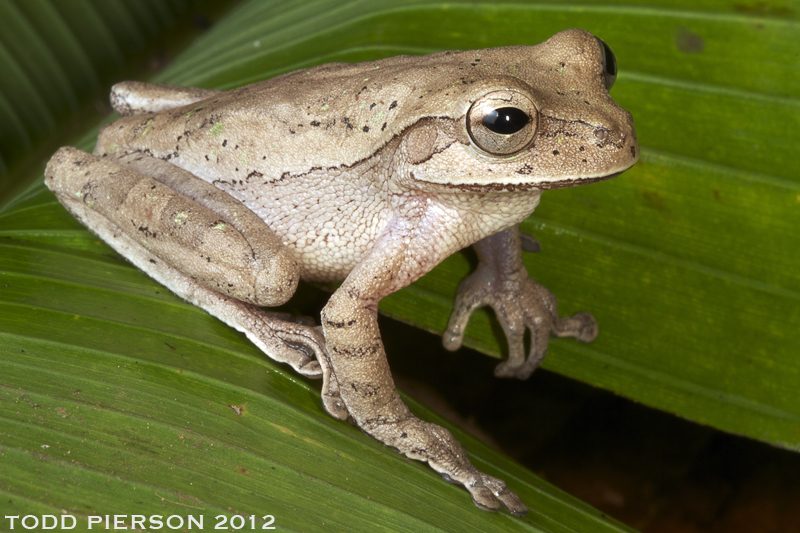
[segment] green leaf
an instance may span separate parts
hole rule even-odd
[[[12,187],[10,172],[28,156],[72,114],[80,109],[90,115],[85,106],[86,94],[99,92],[108,73],[119,70],[133,52],[143,51],[146,41],[164,31],[194,0],[167,0],[162,2],[127,0],[73,0],[66,2],[39,0],[7,0],[0,3],[0,99],[0,194]]]
[[[593,345],[553,339],[547,368],[693,420],[790,448],[800,448],[800,357],[798,246],[800,137],[800,37],[797,13],[777,4],[684,0],[663,8],[639,1],[568,4],[484,2],[319,2],[247,2],[237,9],[158,76],[157,81],[225,89],[322,62],[367,60],[402,53],[539,43],[563,28],[582,27],[605,39],[616,52],[622,72],[611,94],[634,115],[643,150],[641,163],[620,177],[600,184],[547,193],[526,227],[543,244],[543,252],[527,259],[530,273],[558,296],[562,315],[586,309],[598,318],[601,335]],[[268,360],[238,334],[176,298],[128,265],[78,225],[40,184],[0,214],[0,495],[3,514],[145,514],[205,514],[207,526],[218,513],[274,514],[279,528],[302,531],[321,529],[461,530],[625,531],[456,429],[478,467],[505,479],[533,510],[525,520],[476,510],[462,489],[442,483],[427,467],[406,460],[322,412],[317,385]],[[457,283],[469,269],[468,260],[458,254],[411,287],[383,301],[382,311],[432,331],[443,330]],[[496,356],[503,348],[488,313],[479,313],[468,328],[469,344]],[[430,421],[443,422],[409,399],[412,410]]]
[[[239,334],[199,310],[184,303],[125,262],[72,219],[40,182],[0,212],[0,469],[1,515],[71,514],[78,518],[78,530],[87,530],[87,516],[125,514],[125,525],[134,526],[130,514],[205,517],[205,528],[217,523],[214,516],[252,515],[258,528],[270,514],[281,529],[300,531],[327,529],[411,531],[524,530],[562,532],[626,530],[591,508],[567,496],[463,432],[453,429],[479,468],[503,477],[533,509],[524,521],[506,513],[488,514],[471,505],[465,490],[445,483],[425,465],[411,462],[323,412],[318,383],[305,380],[265,357]],[[273,69],[291,70],[301,63],[319,62],[313,47],[328,46],[332,10],[343,24],[354,24],[365,6],[380,14],[375,6],[351,4],[340,9],[334,1],[292,5],[251,2],[225,20],[160,77],[176,83],[179,71],[195,77],[198,85],[211,86],[211,76],[226,76],[232,85],[263,76],[259,63],[288,50],[286,35],[304,35],[313,46],[295,42]],[[409,398],[412,410],[429,420],[446,423]],[[252,35],[276,36],[273,44],[253,46]],[[387,55],[385,50],[349,52],[342,43],[343,54]],[[89,150],[93,131],[81,146]],[[117,35],[103,26],[101,33]],[[210,67],[221,59],[219,71]]]

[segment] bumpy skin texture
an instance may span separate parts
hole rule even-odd
[[[559,319],[554,296],[529,278],[522,263],[518,225],[537,206],[542,190],[599,181],[623,172],[635,162],[639,153],[631,117],[607,93],[617,69],[607,47],[586,31],[568,30],[537,46],[441,53],[420,57],[397,57],[370,63],[322,65],[225,92],[127,82],[114,87],[111,101],[124,118],[102,129],[93,155],[65,146],[54,155],[46,169],[46,183],[77,218],[133,263],[180,296],[242,331],[268,355],[311,377],[323,377],[323,402],[330,415],[355,422],[364,432],[413,459],[425,461],[449,480],[465,486],[478,506],[493,511],[502,504],[520,516],[528,509],[500,480],[477,471],[448,431],[414,417],[396,394],[377,326],[377,307],[380,299],[418,279],[451,253],[477,242],[480,268],[462,283],[444,342],[450,350],[459,347],[465,326],[474,308],[491,304],[506,330],[511,357],[497,368],[497,376],[527,378],[544,356],[549,335],[572,336],[588,343],[597,335],[597,324],[587,313]],[[299,280],[344,280],[323,310],[319,328],[257,307],[279,305],[292,295]],[[522,353],[525,329],[532,332],[530,355]]]

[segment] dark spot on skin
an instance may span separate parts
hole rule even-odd
[[[559,151],[557,150],[553,150],[552,154],[556,156],[559,155]]]
[[[368,398],[376,395],[380,392],[380,387],[373,385],[369,383],[359,384],[351,383],[351,386],[355,392],[359,393],[363,397]]]
[[[388,109],[390,110],[396,108],[398,103],[397,101],[393,101],[390,105]]]
[[[153,259],[149,259],[149,262],[153,264],[156,264],[157,262],[157,261]]]
[[[630,149],[632,157],[636,158],[636,148],[633,146],[631,146]]]
[[[369,132],[369,128],[368,126],[364,126],[362,129],[362,131],[366,133],[367,132]]]
[[[381,128],[381,131],[384,131],[386,128],[388,123],[384,122]]]
[[[316,127],[320,126],[321,123],[315,120],[311,122],[310,121],[310,125]]]
[[[585,100],[584,99],[584,103],[587,105],[591,105],[589,101]]]
[[[181,140],[183,136],[181,135],[180,134],[177,138],[177,141],[180,141]]]
[[[587,160],[586,159],[582,159],[582,162],[587,163]]]
[[[559,136],[568,137],[574,137],[578,136],[577,134],[565,131],[556,131],[558,132],[546,133],[540,133],[539,135],[546,138],[554,138]]]
[[[533,171],[533,167],[532,167],[526,163],[521,168],[516,171],[516,173],[524,175],[529,175]]]
[[[227,145],[227,139],[225,139],[222,144],[223,147],[226,147]]]
[[[400,438],[407,438],[408,436],[406,432],[402,432],[400,436]]]
[[[157,232],[150,232],[149,227],[140,226],[136,229],[138,229],[138,231],[143,232],[146,236],[154,238],[157,238]]]
[[[371,110],[375,108],[374,107],[378,104],[375,103],[373,103],[371,104],[369,109]]]
[[[234,149],[238,149],[239,147],[238,143],[237,145],[235,145]]]
[[[205,155],[205,159],[208,161],[210,160],[208,155]]]

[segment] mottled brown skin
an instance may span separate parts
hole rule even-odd
[[[448,431],[413,416],[396,393],[377,326],[377,306],[380,299],[416,280],[453,252],[475,243],[480,261],[479,269],[462,283],[444,342],[449,349],[459,348],[465,326],[474,308],[492,305],[508,337],[510,356],[495,372],[499,376],[526,378],[544,358],[549,335],[572,336],[587,342],[597,336],[597,324],[587,312],[559,319],[554,295],[529,278],[522,263],[518,225],[537,206],[542,190],[598,181],[619,174],[637,161],[638,149],[631,117],[607,94],[615,75],[610,49],[586,31],[568,30],[537,46],[441,53],[418,57],[402,56],[369,63],[324,65],[225,92],[127,82],[114,87],[111,102],[124,117],[101,131],[93,156],[65,146],[53,156],[46,171],[46,183],[76,217],[134,264],[184,298],[242,331],[268,355],[311,377],[323,377],[323,403],[332,416],[353,421],[369,435],[410,458],[428,462],[438,473],[468,489],[477,505],[493,511],[501,504],[520,516],[528,509],[502,481],[476,470]],[[286,302],[299,280],[344,280],[322,311],[320,328],[258,308]],[[525,330],[531,330],[532,345],[526,359],[522,342]]]

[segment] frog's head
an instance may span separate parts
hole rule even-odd
[[[470,72],[459,88],[449,87],[450,94],[461,92],[453,106],[449,143],[443,143],[440,135],[436,152],[415,168],[414,179],[467,189],[553,189],[594,182],[614,177],[633,165],[638,160],[639,150],[631,114],[614,102],[609,94],[617,73],[616,58],[606,43],[583,30],[566,30],[537,46],[510,47],[458,53],[459,72]]]

